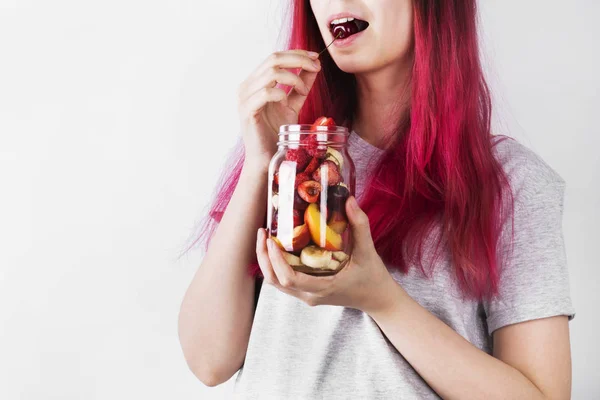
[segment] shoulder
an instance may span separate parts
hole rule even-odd
[[[498,135],[492,137],[492,147],[494,155],[499,162],[508,178],[513,192],[516,198],[527,199],[532,197],[545,190],[554,190],[560,192],[564,191],[565,181],[559,173],[554,169],[538,154],[531,149],[520,143],[516,139],[506,136]]]

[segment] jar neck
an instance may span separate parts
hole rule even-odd
[[[283,146],[305,146],[308,138],[312,136],[315,137],[317,144],[332,147],[338,147],[342,148],[347,146],[348,142],[349,132],[347,128],[339,126],[333,128],[329,127],[314,127],[310,125],[284,125],[280,128],[278,145]],[[310,141],[314,143],[312,138]]]

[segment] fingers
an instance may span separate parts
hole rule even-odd
[[[374,248],[373,241],[371,234],[369,220],[367,214],[361,210],[354,196],[350,196],[346,202],[346,211],[351,229],[355,249],[359,250],[360,248],[367,250]]]
[[[269,257],[266,246],[266,234],[265,230],[262,228],[259,229],[257,234],[256,253],[260,268],[264,277],[265,282],[276,286],[280,284],[273,270]]]
[[[291,51],[276,52],[271,54],[263,63],[261,67],[257,70],[257,74],[262,74],[266,69],[274,67],[281,68],[299,68],[303,70],[317,72],[320,68],[318,58],[318,53],[310,52],[303,50],[289,50]]]
[[[297,114],[299,114],[310,91],[318,75],[318,72],[303,71],[300,72],[299,78],[304,82],[307,89],[305,93],[303,93],[295,88],[289,93],[288,100],[288,106],[292,108]]]
[[[256,78],[255,80],[248,89],[248,96],[251,96],[262,88],[271,87],[276,87],[277,84],[281,84],[293,87],[296,92],[308,95],[309,90],[305,82],[297,75],[287,70],[276,67],[273,67],[264,74]],[[247,99],[242,99],[243,101]]]
[[[278,83],[293,87],[292,93],[297,93],[303,96],[307,95],[318,72],[321,68],[317,53],[300,50],[291,50],[289,51],[272,53],[238,88],[238,108],[247,111],[250,109],[246,102],[253,101],[252,107],[253,111],[262,109],[268,102],[264,92],[267,89],[274,88]],[[303,72],[309,73],[297,75],[285,69],[299,69]],[[281,101],[281,95],[277,94],[275,97],[267,97],[272,101]],[[297,99],[294,97],[294,104],[297,105]],[[306,84],[310,81],[310,85]]]
[[[242,105],[240,105],[240,111],[242,115],[251,116],[255,116],[264,108],[267,103],[274,102],[282,102],[282,104],[287,105],[287,94],[283,89],[277,88],[265,87],[260,90],[251,97]]]
[[[271,265],[280,285],[284,288],[315,294],[325,295],[332,290],[332,284],[335,279],[335,275],[322,277],[317,277],[294,271],[284,258],[280,250],[273,240],[268,240],[268,253]]]

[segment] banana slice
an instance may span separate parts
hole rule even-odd
[[[282,250],[282,254],[284,258],[289,265],[293,267],[295,266],[298,267],[303,265],[301,261],[300,262],[300,258],[290,253],[283,251]]]
[[[272,205],[277,211],[279,204],[279,195],[277,194],[272,197]]]
[[[327,268],[331,270],[336,270],[341,264],[342,263],[334,259],[332,259],[328,265]]]
[[[337,164],[341,171],[343,164],[343,159],[344,159],[341,153],[337,150],[331,147],[327,147],[327,153],[326,160],[328,159],[333,161]]]
[[[333,259],[334,259],[340,262],[340,263],[343,262],[349,258],[349,256],[345,253],[342,251],[336,251],[331,255],[333,255]]]
[[[301,262],[306,266],[313,268],[328,268],[329,265],[332,259],[332,252],[315,246],[308,246],[303,249],[301,253],[300,258]]]

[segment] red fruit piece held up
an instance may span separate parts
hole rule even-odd
[[[331,118],[325,117],[324,116],[319,118],[313,124],[312,129],[313,131],[317,131],[316,127],[321,126],[326,126],[331,128],[336,126],[336,125],[335,121]]]
[[[330,160],[325,160],[317,170],[313,172],[312,177],[315,181],[323,183],[326,182],[328,186],[336,185],[342,181],[342,178],[338,168],[337,164]],[[323,179],[322,174],[327,174]]]
[[[309,203],[317,203],[321,189],[321,184],[315,181],[306,181],[298,186],[298,193],[302,199]]]

